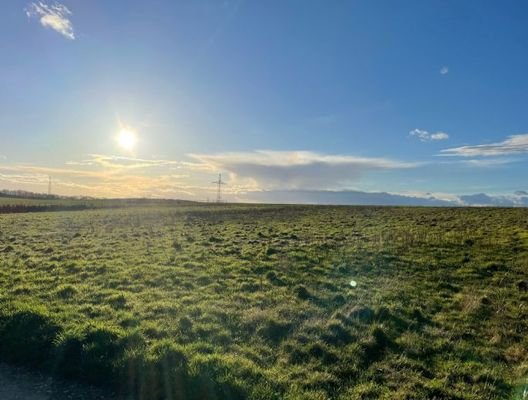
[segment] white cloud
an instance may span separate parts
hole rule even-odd
[[[48,179],[48,176],[43,174],[20,174],[4,173],[0,171],[0,182],[4,182],[18,184],[39,184],[43,185],[47,183]]]
[[[10,165],[0,165],[0,189],[7,187],[45,193],[50,175],[53,180],[54,193],[66,195],[82,195],[112,197],[143,197],[147,196],[177,198],[191,198],[195,196],[205,199],[209,192],[213,190],[212,185],[206,185],[211,181],[211,173],[204,177],[196,176],[189,178],[187,169],[179,169],[179,162],[167,160],[150,160],[98,155],[92,155],[90,159],[78,162],[68,162],[66,166],[62,168],[33,165],[16,164]],[[194,183],[206,182],[200,187]],[[179,173],[172,170],[175,164]]]
[[[90,159],[79,162],[84,165],[95,165],[97,166],[115,169],[135,169],[159,167],[176,166],[180,166],[182,163],[178,161],[158,159],[144,159],[128,157],[108,155],[90,154]],[[70,165],[74,162],[69,161]]]
[[[425,196],[416,196],[405,194],[382,192],[370,192],[351,190],[265,190],[263,191],[256,191],[247,193],[240,197],[238,201],[249,202],[280,203],[291,204],[323,204],[346,205],[396,205],[419,206],[440,206],[457,205],[458,203],[437,198],[432,195]]]
[[[504,155],[528,153],[528,134],[522,134],[518,135],[509,136],[505,141],[495,143],[469,146],[463,146],[441,150],[441,155],[452,156],[474,157],[477,156],[499,156]]]
[[[432,133],[424,130],[419,129],[415,129],[411,131],[410,130],[409,135],[412,136],[419,138],[420,141],[434,141],[445,140],[449,139],[449,135],[446,133],[441,131]]]
[[[516,159],[506,158],[487,158],[485,159],[466,159],[458,162],[471,166],[478,167],[493,167],[501,165],[509,164],[520,160]]]
[[[384,192],[351,190],[351,182],[357,185],[357,178],[362,174],[374,171],[417,167],[423,164],[401,162],[388,159],[323,154],[304,151],[254,151],[205,155],[191,155],[196,161],[190,162],[162,159],[143,159],[104,155],[91,155],[85,160],[70,162],[62,168],[24,164],[5,165],[0,163],[0,188],[12,188],[46,193],[49,176],[53,178],[54,193],[65,195],[116,197],[147,197],[203,200],[214,197],[216,188],[211,182],[218,171],[229,172],[230,179],[224,189],[224,196],[230,201],[288,203],[349,204],[457,206],[463,205],[516,206],[528,207],[528,192],[522,188],[511,194],[492,194],[482,193],[463,195],[438,192],[413,191],[399,192]],[[468,159],[457,159],[444,162],[470,164],[482,167],[480,160]],[[501,163],[503,159],[486,158],[481,160],[490,164]]]
[[[464,205],[475,206],[488,206],[511,207],[528,207],[528,196],[523,195],[521,190],[521,193],[517,192],[513,194],[499,195],[490,195],[485,193],[481,193],[470,195],[465,195],[459,196],[460,200]]]
[[[528,207],[528,192],[520,190],[512,194],[493,195],[482,193],[467,195],[457,195],[449,193],[409,192],[392,193],[388,192],[369,192],[353,190],[264,190],[251,192],[242,195],[237,200],[247,202],[281,203],[300,204],[328,204],[351,205],[395,205],[418,206],[481,206],[504,207]]]
[[[441,75],[447,75],[449,72],[449,68],[447,66],[443,66],[440,70],[441,71],[439,71]]]
[[[69,17],[72,13],[66,6],[57,2],[51,5],[49,5],[41,1],[35,2],[29,4],[25,11],[28,18],[31,18],[35,17],[39,19],[41,25],[44,27],[50,28],[61,34],[68,39],[74,40],[75,36],[74,29]]]
[[[459,196],[455,194],[451,193],[443,192],[427,192],[416,190],[410,191],[405,191],[393,193],[390,194],[405,196],[420,199],[435,200],[454,203],[452,204],[460,203]]]
[[[447,140],[449,137],[447,133],[441,132],[437,132],[432,134],[431,135],[431,140]]]
[[[356,181],[360,175],[368,171],[377,170],[385,170],[414,167],[419,164],[396,161],[390,159],[361,157],[342,155],[328,155],[306,151],[253,151],[216,154],[191,154],[190,156],[204,164],[210,166],[211,170],[226,171],[230,173],[230,179],[249,188],[258,189],[331,189],[349,187],[351,182]]]

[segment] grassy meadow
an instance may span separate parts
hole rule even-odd
[[[157,205],[75,211],[0,214],[0,360],[39,369],[51,374],[108,387],[119,398],[151,400],[172,399],[521,399],[528,377],[528,209],[210,205]]]

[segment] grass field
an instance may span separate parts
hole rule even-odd
[[[528,209],[401,208],[221,205],[178,205],[0,215],[0,359],[37,368],[69,378],[108,386],[121,397],[146,399],[521,399],[528,376]]]

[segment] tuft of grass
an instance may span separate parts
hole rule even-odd
[[[63,299],[69,299],[75,296],[78,292],[78,291],[77,287],[71,284],[63,284],[58,286],[55,292],[57,296]]]
[[[53,341],[61,329],[53,316],[43,307],[39,305],[22,303],[17,303],[13,305],[4,305],[0,310],[0,357],[5,361],[24,364],[37,367],[47,362],[51,357],[53,349]]]
[[[302,300],[306,300],[310,298],[312,296],[311,295],[308,289],[303,285],[296,285],[293,290],[296,296],[297,297]]]

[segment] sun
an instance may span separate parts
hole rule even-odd
[[[123,149],[127,151],[133,151],[137,143],[137,137],[135,133],[136,132],[134,132],[128,128],[122,128],[118,134],[117,139],[119,146]]]

